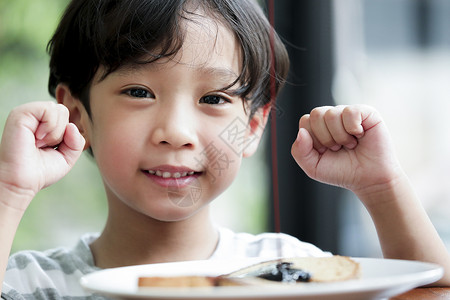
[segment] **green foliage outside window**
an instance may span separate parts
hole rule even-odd
[[[67,0],[16,0],[12,1],[0,1],[0,127],[1,133],[8,114],[13,108],[23,103],[34,101],[54,101],[47,92],[48,66],[49,57],[46,52],[46,45],[56,27],[63,10],[67,3]],[[84,154],[71,172],[57,184],[41,191],[35,198],[26,212],[17,232],[12,252],[23,249],[35,249],[39,250],[63,244],[70,246],[75,243],[80,234],[89,231],[101,231],[107,213],[106,204],[102,183],[94,163]]]

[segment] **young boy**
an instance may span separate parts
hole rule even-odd
[[[235,177],[242,159],[252,155],[256,150],[270,110],[271,78],[275,80],[275,93],[279,90],[287,73],[288,61],[284,47],[276,36],[271,48],[271,29],[261,10],[250,0],[218,0],[156,1],[140,0],[116,1],[74,0],[69,5],[48,47],[51,55],[49,89],[59,103],[29,103],[13,110],[6,123],[0,147],[0,267],[4,276],[2,297],[6,299],[92,297],[79,286],[79,278],[85,274],[104,268],[172,261],[253,257],[273,258],[279,255],[279,243],[284,256],[322,256],[327,254],[313,246],[286,235],[268,234],[237,234],[215,225],[209,217],[209,203],[229,186]],[[350,189],[362,200],[375,222],[385,257],[423,260],[438,263],[445,267],[446,273],[438,284],[449,284],[450,259],[446,250],[414,194],[395,157],[385,124],[374,109],[363,106],[317,108],[300,119],[300,129],[292,148],[292,154],[302,169],[314,179]],[[84,235],[74,249],[59,248],[45,252],[21,252],[8,258],[15,231],[28,205],[39,190],[57,181],[69,171],[85,148],[92,154],[102,175],[109,206],[108,218],[104,230],[98,235]],[[270,73],[272,50],[275,55],[274,76]]]

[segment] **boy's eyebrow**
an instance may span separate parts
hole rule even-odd
[[[212,77],[215,81],[219,82],[224,85],[223,90],[227,90],[231,88],[237,84],[239,85],[239,75],[238,75],[232,70],[227,68],[217,67],[201,67],[198,69],[201,76],[205,76]]]
[[[235,81],[239,76],[232,70],[227,68],[221,67],[202,66],[197,69],[200,74],[205,75],[211,76],[215,78],[222,78],[226,81]],[[130,73],[137,72],[147,67],[148,69],[148,65],[142,64],[130,64],[120,67],[117,71],[119,75],[129,75]]]
[[[203,73],[217,77],[223,77],[227,79],[236,79],[239,77],[236,73],[231,70],[226,68],[216,67],[202,67],[198,69]]]

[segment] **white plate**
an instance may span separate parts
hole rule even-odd
[[[105,296],[123,298],[172,299],[291,299],[331,299],[335,300],[368,299],[380,299],[394,296],[419,286],[431,283],[441,278],[444,270],[439,266],[433,264],[413,261],[365,258],[352,258],[361,264],[361,278],[337,283],[311,283],[291,285],[246,287],[185,288],[151,288],[139,289],[137,285],[138,276],[150,276],[209,275],[214,276],[226,273],[254,264],[257,260],[225,261],[194,261],[134,266],[119,268],[107,269],[89,274],[81,278],[81,285],[88,290]]]

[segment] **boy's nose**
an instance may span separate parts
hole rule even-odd
[[[174,148],[180,148],[184,147],[193,148],[197,145],[197,138],[193,115],[190,110],[182,107],[176,107],[176,105],[172,105],[166,109],[161,110],[157,118],[156,126],[154,130],[152,139],[154,144],[165,145],[169,145]]]

